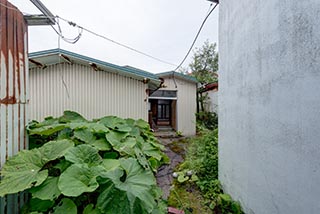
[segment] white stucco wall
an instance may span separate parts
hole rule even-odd
[[[219,82],[219,176],[225,190],[242,203],[246,213],[267,214],[316,214],[320,212],[320,113],[320,0],[292,0],[288,1],[270,0],[266,1],[248,0],[225,0],[220,2]]]
[[[48,116],[61,116],[64,110],[72,110],[78,112],[88,119],[98,118],[103,116],[112,115],[118,116],[124,118],[131,118],[148,120],[147,100],[147,96],[146,92],[147,86],[140,81],[127,77],[104,71],[94,71],[91,67],[77,64],[70,65],[68,64],[63,64],[59,65],[53,65],[49,66],[45,69],[34,68],[30,69],[30,105],[29,109],[30,115],[29,119],[42,120]]]
[[[164,83],[166,87],[159,90],[177,90],[177,130],[182,132],[183,135],[187,136],[191,136],[196,134],[196,115],[195,117],[196,109],[196,96],[197,84],[183,79],[175,75],[175,83],[171,76],[164,78]]]
[[[211,90],[207,92],[206,91],[208,98],[207,106],[206,107],[208,111],[218,113],[218,91],[216,90]]]

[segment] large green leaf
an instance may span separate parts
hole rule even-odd
[[[90,123],[88,127],[93,133],[103,134],[108,132],[109,130],[105,125],[98,123]]]
[[[106,183],[107,187],[101,194],[98,198],[97,206],[103,211],[107,213],[145,213],[143,212],[149,213],[153,210],[156,204],[153,197],[152,193],[152,189],[155,184],[155,178],[150,170],[144,170],[137,161],[136,159],[130,158],[128,159],[119,159],[120,165],[122,169],[117,168],[106,173],[105,178],[108,178]],[[115,201],[122,201],[121,207],[114,205]],[[111,184],[108,180],[109,178],[112,182]],[[141,204],[138,206],[136,205]]]
[[[32,212],[33,211],[44,212],[48,211],[52,206],[53,208],[54,202],[55,201],[47,200],[41,200],[37,198],[31,198],[31,199],[28,204],[28,208],[27,209]]]
[[[116,143],[114,142],[112,145],[114,150],[118,151],[120,154],[125,155],[134,156],[135,154],[135,153],[134,149],[137,143],[135,138],[131,137],[128,137]]]
[[[108,151],[112,149],[112,147],[105,138],[101,138],[99,139],[98,139],[94,141],[91,143],[89,143],[100,151]]]
[[[114,116],[108,116],[101,118],[99,121],[99,123],[103,124],[107,127],[113,129],[114,129],[121,124],[126,124],[126,121],[124,119]]]
[[[95,191],[98,187],[99,185],[97,181],[96,182],[97,173],[84,165],[76,164],[74,164],[65,170],[60,176],[58,184],[58,187],[62,193],[66,196],[76,197],[80,195],[85,192],[91,192]]]
[[[75,204],[72,200],[67,198],[63,198],[59,204],[55,207],[54,206],[54,210],[53,214],[77,214],[77,208]]]
[[[68,152],[68,150],[74,146],[74,143],[70,140],[62,139],[64,140],[51,141],[43,145],[42,147],[38,148],[42,155],[43,160],[48,162],[49,161],[54,160],[63,156]]]
[[[130,214],[134,214],[131,207],[130,201],[126,192],[115,188],[115,184],[110,181],[106,184],[107,188],[99,195],[97,202],[97,206],[100,210],[103,213],[110,214],[121,213]]]
[[[72,141],[68,140],[61,140],[59,141],[52,141],[43,145],[42,147],[36,149],[30,150],[24,150],[20,152],[16,155],[11,158],[9,158],[2,169],[1,174],[3,177],[0,184],[0,196],[3,196],[7,194],[16,193],[35,186],[40,186],[48,176],[48,170],[41,170],[44,166],[48,162],[56,159],[62,157],[69,148],[73,146]]]
[[[83,116],[76,112],[70,111],[64,111],[63,116],[62,115],[59,119],[59,122],[63,123],[78,122],[87,122],[87,121]]]
[[[83,214],[101,214],[100,210],[96,209],[95,209],[93,204],[88,204],[83,211]]]
[[[34,187],[29,190],[30,194],[31,193],[34,198],[38,198],[42,200],[55,200],[61,193],[57,186],[58,182],[58,177],[48,177],[40,186]]]
[[[135,124],[137,126],[142,129],[146,130],[150,130],[150,128],[149,124],[145,121],[141,119],[140,119],[136,121]]]
[[[75,130],[74,133],[74,137],[86,143],[91,143],[96,140],[96,138],[90,130],[86,129],[78,129],[80,130]]]
[[[132,128],[126,124],[119,124],[115,126],[114,129],[115,130],[119,132],[126,132],[124,133],[128,132],[131,132],[132,130]]]
[[[62,124],[55,124],[51,125],[48,125],[35,128],[31,129],[29,129],[29,135],[43,135],[48,136],[53,134],[66,128],[66,125]]]
[[[142,146],[142,150],[147,156],[152,157],[153,157],[159,161],[162,159],[162,154],[161,150],[153,146],[152,144],[148,143],[143,143]]]
[[[118,144],[130,134],[126,132],[111,131],[110,129],[110,132],[106,133],[106,135],[105,136],[109,143],[113,146],[117,145]]]
[[[118,159],[104,159],[102,163],[102,165],[105,169],[106,171],[113,170],[119,167],[120,165],[120,163]]]
[[[32,187],[40,185],[48,176],[48,170],[41,170],[41,169],[45,163],[41,158],[41,154],[38,149],[34,151],[21,151],[18,155],[7,161],[3,168],[1,173],[3,177],[0,184],[0,195],[1,197],[7,194],[17,193]]]
[[[81,144],[83,145],[79,145],[68,150],[68,151],[65,155],[66,160],[76,164],[87,164],[90,166],[99,165],[102,161],[102,159],[98,153],[98,150],[89,145],[85,144]]]
[[[148,170],[150,169],[148,160],[146,158],[142,151],[138,147],[134,147],[136,148],[134,149],[136,157],[141,166],[145,169],[149,169]]]

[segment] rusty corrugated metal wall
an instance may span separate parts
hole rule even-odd
[[[19,151],[28,147],[25,132],[25,126],[27,121],[26,114],[26,105],[28,101],[27,89],[28,73],[27,48],[27,26],[23,17],[23,15],[16,7],[5,0],[0,0],[0,45],[1,49],[0,60],[0,141],[0,166],[1,169],[7,158],[15,154]],[[22,194],[18,195],[12,195],[1,199],[0,213],[19,213],[19,207],[23,205],[24,198]]]

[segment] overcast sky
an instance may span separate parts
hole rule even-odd
[[[74,22],[97,33],[156,57],[172,63],[178,65],[186,54],[203,20],[208,12],[211,2],[204,0],[92,0],[88,1],[80,0],[41,0],[44,5],[54,14]],[[71,44],[61,41],[60,48],[119,65],[129,65],[155,73],[173,70],[175,66],[164,64],[131,51],[85,32],[76,44]],[[34,26],[29,28],[29,52],[58,48],[58,36],[50,26]],[[195,46],[200,47],[207,39],[211,42],[218,42],[218,8],[211,15],[207,21],[200,36]],[[40,12],[29,0],[9,0],[23,12],[31,14],[39,14]],[[79,34],[77,29],[62,23],[62,30],[65,37],[74,37]],[[187,67],[191,60],[192,53],[183,66]]]

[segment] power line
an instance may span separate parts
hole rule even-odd
[[[52,24],[51,26],[56,33],[58,34],[59,38],[60,38],[66,42],[72,44],[74,44],[79,41],[82,35],[83,31],[84,30],[80,27],[78,27],[78,36],[75,36],[77,37],[71,39],[64,36],[63,35],[59,20],[58,17],[56,23],[58,27],[58,31]]]
[[[96,36],[101,38],[118,45],[135,52],[155,60],[169,65],[176,66],[176,64],[174,64],[151,55],[138,50],[129,46],[116,41],[109,38],[103,35],[97,33],[91,30],[78,25],[77,24],[73,22],[58,16],[54,17],[50,17],[46,16],[49,18],[55,18],[60,19],[66,22],[70,25],[79,29],[78,36],[75,36],[77,37],[71,39],[64,37],[60,26],[59,22],[57,22],[58,27],[58,31],[55,27],[51,26],[58,36],[68,43],[74,44],[77,42],[78,42],[82,35],[82,32],[85,31]],[[0,3],[0,4],[8,9],[14,10],[20,12],[20,10],[16,9],[18,8],[10,7],[2,3]]]
[[[175,64],[168,62],[159,58],[155,57],[151,55],[138,50],[129,46],[116,41],[105,36],[97,33],[91,30],[84,27],[80,26],[77,24],[73,22],[58,16],[57,17],[57,18],[62,20],[66,22],[70,25],[74,27],[77,27],[91,34],[101,38],[118,45],[135,52],[150,58],[155,60],[169,65],[176,66]]]
[[[208,18],[218,5],[218,4],[217,2],[213,8],[212,8],[203,21],[198,32],[197,33],[193,41],[191,46],[188,51],[181,63],[178,65],[174,71],[176,71],[180,68],[187,58],[193,48],[194,45],[198,38],[198,36],[199,36],[202,29]]]
[[[106,40],[120,46],[150,58],[155,60],[169,65],[175,66],[177,65],[167,61],[166,61],[143,52],[129,46],[116,41],[107,37],[103,35],[81,26],[73,22],[58,16],[55,16],[50,18],[55,18],[60,19],[66,22],[70,25],[78,28],[78,36],[75,36],[77,37],[71,39],[64,37],[60,26],[59,21],[58,21],[57,21],[58,31],[55,27],[51,26],[53,29],[58,35],[61,38],[66,42],[73,44],[74,44],[79,41],[82,35],[83,31],[85,31],[91,34]],[[174,71],[176,71],[180,68],[187,58],[190,53],[200,34],[204,25],[208,18],[215,9],[219,3],[216,3],[214,7],[212,8],[203,21],[198,32],[195,37],[187,53],[180,64],[178,65]],[[10,7],[2,3],[0,3],[0,4],[8,9],[9,9],[21,12],[16,8],[12,7]],[[209,10],[212,6],[212,4],[211,4]]]

